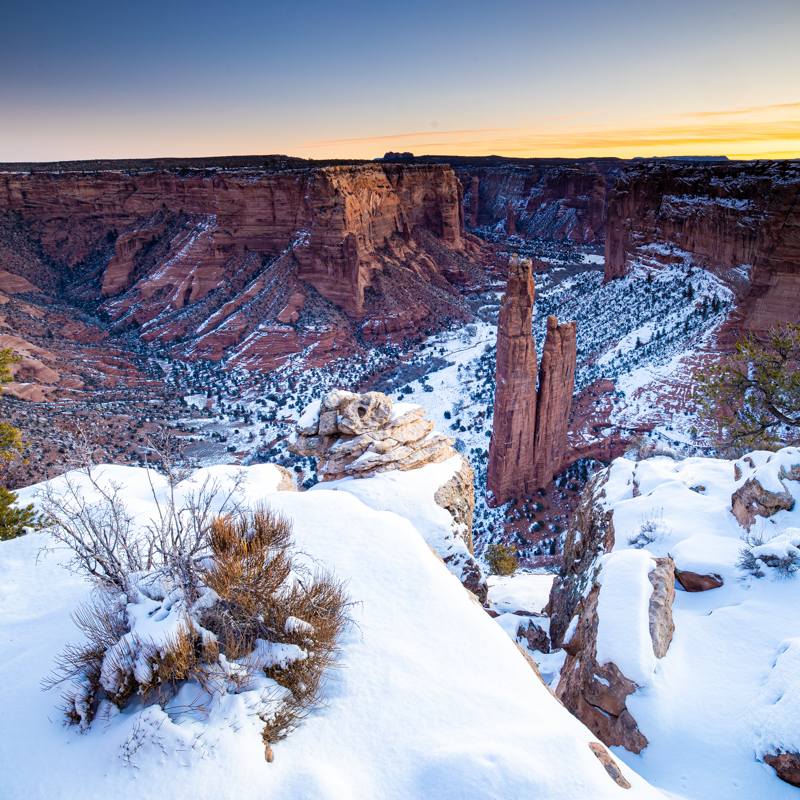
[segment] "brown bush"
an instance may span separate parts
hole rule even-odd
[[[312,710],[321,704],[326,673],[336,665],[339,639],[349,623],[349,601],[344,586],[329,573],[320,570],[312,575],[292,562],[295,554],[289,521],[261,505],[251,512],[217,517],[209,524],[209,557],[205,558],[196,586],[190,587],[190,599],[214,593],[199,615],[192,617],[185,602],[172,603],[184,615],[173,637],[158,644],[141,638],[130,628],[123,595],[100,590],[95,601],[80,608],[72,618],[89,640],[83,645],[69,645],[59,657],[53,676],[44,682],[45,689],[69,680],[72,687],[64,694],[64,715],[70,724],[90,725],[102,697],[121,708],[137,695],[144,705],[168,703],[186,681],[195,681],[208,693],[245,690],[259,671],[287,690],[276,710],[274,702],[265,702],[259,715],[264,723],[263,738],[266,745],[283,739]],[[301,657],[278,664],[260,662],[259,640],[272,644],[296,645]],[[138,589],[162,593],[140,575]],[[216,635],[216,642],[201,634],[202,628]],[[235,661],[243,669],[229,670],[226,663]],[[143,675],[141,663],[150,665]]]

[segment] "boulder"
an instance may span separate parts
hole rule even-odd
[[[538,625],[532,620],[528,620],[527,628],[521,623],[517,629],[517,641],[524,638],[529,649],[541,652],[545,654],[550,653],[550,641],[547,632]]]
[[[796,787],[800,787],[800,753],[788,753],[766,754],[762,758],[763,761],[774,769],[780,779]]]
[[[666,654],[674,632],[674,626],[672,614],[672,607],[675,595],[675,573],[674,564],[671,558],[655,558],[656,566],[649,574],[649,579],[654,588],[649,603],[649,625],[654,654],[659,658],[663,658]]]
[[[723,583],[722,577],[715,573],[707,574],[700,574],[690,571],[682,571],[675,568],[675,578],[685,591],[690,592],[701,592],[721,587]]]
[[[733,493],[731,498],[732,506],[731,511],[739,523],[749,531],[757,515],[768,518],[782,510],[792,510],[795,503],[793,495],[785,487],[782,492],[769,490],[763,487],[757,478],[753,477],[749,479]]]

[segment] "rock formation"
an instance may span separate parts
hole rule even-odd
[[[478,226],[479,203],[479,194],[480,184],[478,176],[473,176],[471,180],[467,195],[468,201],[468,214],[469,224],[472,229]]]
[[[757,466],[751,456],[745,456],[734,464],[735,481],[740,481],[748,473],[747,479],[731,495],[731,512],[740,524],[749,531],[758,516],[768,518],[783,510],[790,511],[795,507],[795,498],[784,482],[800,480],[800,451],[788,447],[784,452],[787,456],[785,464],[781,458],[767,457],[763,464]],[[796,458],[798,463],[793,463]]]
[[[588,745],[595,756],[596,756],[614,782],[622,788],[627,789],[631,788],[631,784],[627,781],[616,763],[608,751],[602,744],[596,742],[592,742]]]
[[[563,667],[556,693],[561,702],[608,746],[621,746],[638,754],[648,743],[626,705],[626,698],[637,690],[637,685],[622,673],[617,665],[612,662],[601,664],[597,663],[598,603],[603,586],[595,580],[589,593],[581,602],[579,616],[573,636],[562,644],[568,655]],[[662,658],[666,655],[674,629],[672,618],[672,603],[674,599],[674,566],[670,558],[657,558],[649,576],[653,589],[648,608],[650,638],[655,658]]]
[[[566,452],[566,436],[576,362],[576,322],[560,324],[554,316],[549,317],[542,362],[538,370],[538,396],[537,391],[537,360],[532,331],[532,312],[535,292],[531,261],[513,256],[509,265],[507,288],[499,311],[494,415],[487,476],[487,496],[491,504],[502,504],[515,497],[530,497],[536,489],[547,484],[560,469]]]
[[[347,477],[365,477],[394,469],[407,470],[443,461],[455,455],[454,440],[433,430],[433,423],[423,418],[428,409],[410,404],[394,404],[390,398],[377,391],[359,395],[337,389],[307,409],[288,445],[290,451],[298,455],[317,457],[317,473],[323,481]]]
[[[498,331],[494,412],[487,476],[487,497],[493,504],[502,504],[517,496],[528,497],[539,487],[534,485],[534,435],[536,420],[536,404],[537,358],[532,332],[532,314],[535,290],[530,261],[513,256],[509,265],[507,285],[498,318]]]
[[[428,409],[412,404],[396,403],[380,392],[354,393],[336,389],[306,409],[288,443],[288,449],[296,455],[317,457],[317,472],[322,481],[331,481],[347,477],[365,478],[394,470],[408,471],[455,458],[460,459],[460,466],[448,480],[434,490],[433,501],[452,516],[452,528],[444,539],[437,541],[437,554],[468,590],[482,602],[486,601],[488,589],[481,569],[473,554],[474,475],[468,460],[453,449],[454,440],[433,430],[433,423],[423,418]]]
[[[448,320],[470,320],[471,312],[452,283],[479,285],[484,278],[476,256],[481,250],[480,239],[464,236],[461,186],[447,165],[369,164],[283,171],[207,172],[195,170],[188,174],[158,170],[0,174],[0,214],[14,217],[38,243],[44,262],[56,265],[46,279],[57,286],[67,275],[74,284],[69,290],[89,299],[107,298],[103,308],[117,328],[136,326],[143,339],[174,343],[190,339],[176,356],[217,358],[242,344],[241,360],[249,366],[273,365],[283,354],[317,344],[314,352],[353,344],[359,333],[366,339],[413,336],[425,328],[436,329]],[[34,291],[43,287],[31,269],[17,275],[12,263],[7,283],[12,291]]]
[[[776,771],[778,777],[782,780],[792,785],[800,788],[800,753],[795,752],[793,753],[787,753],[765,754],[761,759]]]
[[[555,316],[549,315],[547,321],[547,331],[539,371],[535,437],[534,442],[534,467],[533,482],[538,486],[544,486],[560,471],[567,448],[567,433],[570,406],[574,389],[577,352],[577,322],[559,323]]]
[[[579,505],[574,514],[563,547],[562,562],[559,573],[553,583],[547,608],[550,616],[550,636],[553,649],[561,647],[565,634],[582,598],[586,594],[592,577],[593,565],[601,555],[612,550],[615,543],[615,535],[612,512],[603,508],[601,501],[605,494],[604,486],[608,478],[608,470],[603,470],[591,478],[584,489]]]
[[[690,571],[682,571],[675,568],[675,579],[686,592],[701,592],[721,587],[723,584],[723,580],[721,576],[715,573],[705,574],[700,574]]]
[[[508,202],[506,208],[506,216],[505,231],[507,236],[516,235],[517,232],[515,224],[515,220],[514,209],[510,201]]]
[[[654,263],[683,263],[686,258],[722,276],[740,294],[735,323],[741,330],[762,331],[780,322],[798,322],[800,318],[800,167],[787,162],[753,162],[710,164],[672,164],[660,162],[637,164],[620,171],[609,196],[606,225],[605,274],[606,281],[624,275],[629,264],[638,258]]]

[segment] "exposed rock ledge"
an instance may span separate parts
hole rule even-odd
[[[378,391],[359,394],[336,389],[304,410],[288,446],[290,451],[301,456],[316,456],[319,476],[326,486],[335,481],[335,488],[353,493],[372,508],[389,510],[408,509],[405,515],[466,588],[485,603],[488,591],[483,573],[473,554],[474,475],[468,460],[453,449],[453,440],[433,430],[433,423],[423,418],[427,410],[421,406],[397,403]],[[388,503],[388,498],[406,497],[405,502]],[[358,479],[373,478],[368,484]]]

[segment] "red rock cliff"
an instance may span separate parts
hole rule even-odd
[[[387,164],[315,168],[267,174],[258,171],[181,176],[173,172],[0,174],[0,212],[13,211],[41,243],[43,252],[55,263],[71,268],[89,263],[102,269],[102,291],[110,318],[126,325],[135,322],[144,338],[168,342],[200,336],[194,354],[218,356],[259,329],[258,337],[281,338],[280,350],[289,352],[314,343],[331,315],[305,288],[342,310],[365,337],[414,334],[418,327],[449,318],[469,318],[469,312],[452,284],[481,282],[476,256],[479,246],[463,237],[462,189],[449,166],[436,164],[420,166]],[[301,330],[307,320],[314,334],[304,339]]]
[[[472,226],[494,224],[508,219],[508,205],[511,204],[515,220],[515,231],[523,235],[547,238],[568,238],[578,242],[602,241],[605,229],[606,175],[593,163],[536,165],[460,166],[456,168],[456,174],[467,192],[468,212]]]
[[[652,163],[633,166],[620,172],[609,197],[606,227],[606,281],[624,275],[631,263],[640,258],[670,261],[688,253],[693,262],[727,277],[740,293],[738,313],[740,327],[747,330],[763,330],[779,322],[800,321],[800,166],[786,162],[750,162],[746,163],[699,165]]]

